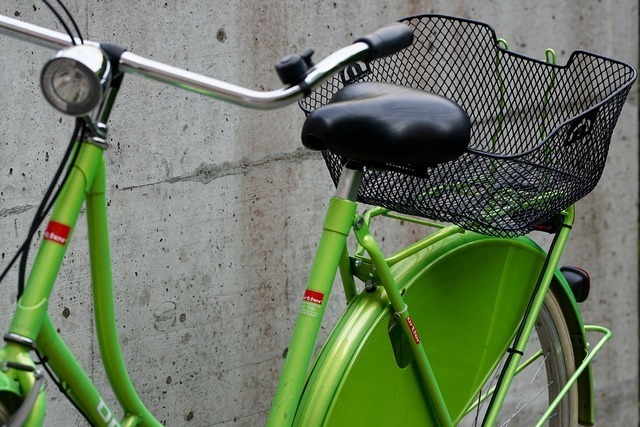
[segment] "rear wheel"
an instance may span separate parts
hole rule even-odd
[[[526,350],[520,364],[520,371],[511,384],[507,398],[502,406],[496,427],[535,425],[565,385],[575,370],[574,357],[569,332],[556,297],[551,291],[547,295]],[[544,425],[554,427],[576,426],[578,406],[577,387],[573,386]],[[489,382],[485,386],[471,409],[459,426],[475,426],[481,424],[489,404],[492,389],[495,385],[504,362],[503,360]]]

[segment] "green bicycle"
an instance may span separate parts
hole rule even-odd
[[[60,190],[50,187],[19,254],[25,254],[40,223],[52,211],[36,258],[27,280],[25,255],[19,269],[19,301],[0,354],[0,423],[33,426],[43,424],[46,401],[43,367],[90,424],[112,426],[159,425],[138,397],[122,361],[116,330],[108,239],[105,165],[106,125],[124,74],[133,73],[250,108],[275,108],[298,100],[308,115],[301,136],[306,147],[322,151],[337,189],[331,201],[267,425],[532,425],[569,426],[594,423],[590,361],[611,334],[604,328],[583,325],[577,304],[588,294],[588,276],[581,269],[557,267],[574,219],[573,203],[593,189],[600,177],[613,128],[637,73],[631,66],[587,52],[575,52],[565,67],[508,52],[484,23],[436,15],[409,18],[363,38],[314,65],[309,54],[288,56],[279,63],[278,72],[286,88],[269,92],[252,91],[140,57],[114,45],[94,43],[0,16],[0,32],[60,51],[43,68],[41,84],[46,97],[59,111],[79,118],[55,183],[62,177]],[[124,416],[120,417],[109,407],[60,336],[47,313],[47,304],[82,206],[86,206],[96,328],[103,364]],[[435,228],[434,232],[390,256],[385,256],[370,231],[373,221],[382,216]],[[348,305],[314,362],[313,351],[335,276],[339,270]],[[535,229],[555,234],[548,252],[523,235]],[[586,331],[603,332],[603,338],[593,348],[587,345]],[[346,239],[353,231],[358,245],[350,254]],[[357,202],[375,206],[358,215]],[[446,227],[421,218],[454,223]]]

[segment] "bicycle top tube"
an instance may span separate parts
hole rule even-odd
[[[387,55],[403,48],[410,44],[411,39],[394,40],[378,32],[357,40],[354,44],[339,50],[328,56],[310,69],[302,81],[294,85],[271,91],[258,91],[235,85],[146,58],[126,51],[121,55],[118,66],[120,71],[134,73],[191,91],[250,108],[261,109],[269,109],[278,108],[292,103],[304,97],[306,93],[343,68],[352,63]],[[74,44],[69,35],[0,15],[0,33],[52,49],[63,49]],[[84,40],[84,44],[100,46],[97,42]],[[80,39],[75,39],[75,44],[81,44]]]

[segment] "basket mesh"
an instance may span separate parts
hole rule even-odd
[[[403,166],[389,165],[389,170],[366,170],[358,196],[359,201],[405,213],[453,223],[476,232],[507,237],[524,234],[547,222],[559,212],[591,192],[602,174],[613,129],[636,75],[635,69],[626,64],[582,51],[574,52],[565,66],[558,66],[510,52],[499,46],[494,30],[483,23],[437,15],[424,15],[403,20],[414,30],[413,45],[395,55],[365,64],[358,64],[332,78],[299,104],[307,114],[326,104],[337,90],[356,81],[380,81],[404,85],[442,95],[455,101],[466,111],[472,120],[471,140],[468,150],[462,157],[419,174],[414,171],[402,172]],[[345,160],[331,151],[323,151],[333,181],[337,184]]]

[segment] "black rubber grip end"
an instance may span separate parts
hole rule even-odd
[[[390,25],[383,27],[368,35],[356,39],[355,42],[365,42],[369,47],[369,55],[366,60],[371,60],[383,57],[397,52],[410,45],[413,40],[413,31],[407,25],[400,23],[395,23]]]

